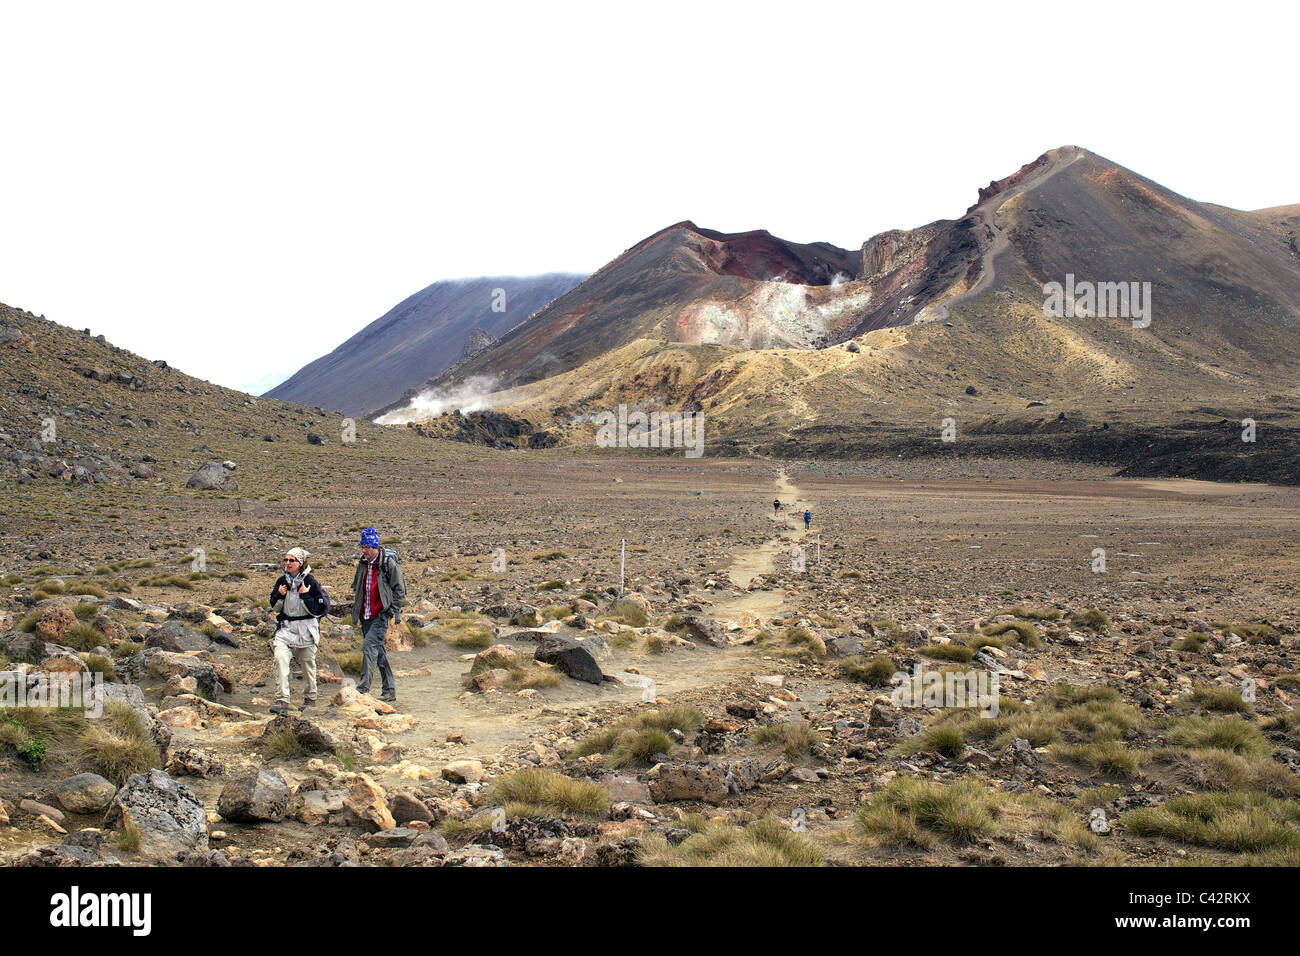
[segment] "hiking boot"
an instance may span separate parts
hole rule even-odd
[[[383,692],[379,698],[380,701],[391,704],[396,703],[397,698],[395,690]]]
[[[289,701],[277,701],[268,708],[272,714],[281,715],[287,715],[289,710]]]
[[[317,703],[316,698],[306,698],[301,706],[301,711],[306,711],[311,708]]]

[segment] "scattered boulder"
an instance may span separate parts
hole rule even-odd
[[[340,749],[341,745],[333,735],[307,720],[287,715],[279,715],[268,722],[261,736],[265,738],[273,734],[287,730],[294,734],[303,750],[309,753],[333,753]]]
[[[81,773],[60,781],[54,788],[54,797],[65,810],[71,813],[84,814],[100,813],[107,809],[117,792],[117,788],[109,781],[95,773]]]
[[[238,490],[238,484],[233,475],[221,462],[209,461],[202,466],[186,481],[186,487],[201,490],[226,490],[231,491]]]
[[[176,862],[178,854],[184,851],[206,850],[208,845],[207,821],[203,804],[190,789],[159,770],[151,770],[146,773],[133,774],[114,798],[104,822],[109,825],[119,824],[124,829],[132,829],[139,835],[139,854],[149,861],[168,864]]]
[[[238,823],[280,822],[285,818],[290,794],[288,786],[282,777],[277,773],[258,768],[253,768],[236,776],[222,789],[218,802],[218,811],[223,819]]]
[[[721,764],[710,763],[661,763],[652,768],[646,776],[646,782],[651,798],[657,803],[680,801],[702,802],[717,805],[727,798],[729,791],[727,784],[727,771]]]
[[[208,650],[213,642],[205,634],[185,626],[180,620],[171,620],[151,631],[147,636],[144,643],[146,648],[156,647],[168,652],[177,653]]]
[[[688,615],[683,618],[684,629],[687,635],[715,647],[727,647],[728,644],[725,627],[718,622],[706,617],[695,615]]]
[[[76,627],[78,622],[76,616],[70,609],[62,607],[48,607],[41,611],[35,625],[34,636],[42,641],[62,645],[64,637],[68,631]]]
[[[604,678],[599,665],[591,654],[571,638],[558,635],[545,635],[540,641],[534,655],[535,660],[555,666],[572,678],[592,684],[601,684]]]

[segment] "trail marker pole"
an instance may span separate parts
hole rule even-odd
[[[820,533],[818,533],[817,540],[817,563],[820,564],[821,562],[821,550]]]
[[[620,595],[624,592],[625,570],[625,561],[626,539],[622,539],[621,544],[620,569],[620,584],[619,591]]]

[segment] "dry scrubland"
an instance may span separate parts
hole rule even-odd
[[[8,485],[0,536],[7,657],[14,666],[44,633],[33,671],[72,656],[141,686],[144,700],[111,709],[107,722],[8,711],[0,720],[0,850],[7,862],[93,861],[222,863],[365,862],[386,865],[826,863],[1102,864],[1300,862],[1296,635],[1297,489],[1079,478],[1045,481],[1003,462],[959,481],[846,462],[688,461],[610,453],[589,461],[558,452],[499,452],[365,429],[366,444],[230,441],[220,451],[238,462],[239,492],[184,490],[176,480],[120,486]],[[266,598],[282,549],[301,543],[338,604],[347,601],[358,529],[372,523],[402,556],[410,595],[396,713],[327,682],[307,724],[269,720]],[[202,809],[181,832],[156,837],[64,780],[91,771],[119,786],[150,766],[166,769]],[[888,676],[915,666],[1001,669],[1001,715],[892,706]],[[531,659],[546,628],[576,639],[614,680],[587,684]],[[334,681],[356,666],[358,643],[343,614],[325,626],[322,660]],[[775,496],[814,513],[813,535],[770,511]],[[628,600],[618,600],[618,544],[626,537]],[[621,682],[635,672],[656,681],[657,702]],[[807,573],[791,571],[791,547],[807,550]],[[193,548],[205,549],[207,572],[190,571]],[[1091,571],[1094,548],[1106,550],[1106,572]],[[1255,701],[1242,700],[1243,679],[1254,680]],[[1110,830],[1088,828],[1100,809]]]

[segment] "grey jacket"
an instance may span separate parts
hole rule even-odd
[[[379,565],[378,586],[382,610],[379,617],[392,613],[394,621],[400,622],[400,608],[406,597],[406,591],[403,577],[396,553],[389,549],[383,549],[378,560]],[[367,563],[363,557],[358,563],[354,576],[353,589],[352,622],[357,625],[360,621],[365,601],[364,586]]]

